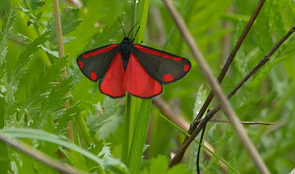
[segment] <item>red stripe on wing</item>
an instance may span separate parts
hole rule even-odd
[[[108,69],[108,70],[104,77],[100,83],[100,91],[105,94],[109,96],[114,98],[121,97],[125,95],[125,90],[123,86],[124,77],[125,73],[123,67],[122,57],[120,53],[117,53]]]
[[[159,94],[162,92],[162,85],[157,81],[150,77],[145,71],[143,67],[137,59],[133,53],[130,54],[129,62],[127,67],[125,76],[124,81],[124,86],[126,90],[127,91],[131,94],[142,98],[150,98]]]
[[[118,44],[114,44],[100,49],[98,49],[96,50],[87,54],[82,54],[84,58],[88,58],[90,56],[94,56],[101,53],[110,51],[111,50],[116,47],[117,47]]]
[[[143,51],[141,52],[152,54],[163,57],[164,58],[170,58],[175,60],[176,61],[182,61],[182,58],[180,57],[174,57],[163,53],[155,50],[146,48],[141,46],[137,44],[134,44],[134,47],[140,51]]]

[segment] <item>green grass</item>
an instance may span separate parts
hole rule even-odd
[[[151,99],[139,99],[129,95],[121,99],[112,99],[99,93],[98,84],[92,82],[82,75],[75,61],[79,53],[105,45],[121,42],[124,35],[117,17],[121,19],[126,33],[138,22],[130,37],[135,37],[136,28],[140,26],[135,42],[173,53],[190,59],[193,66],[190,73],[178,82],[164,86],[162,97],[189,123],[197,113],[210,90],[196,62],[192,57],[177,29],[173,30],[174,23],[161,1],[150,0],[112,1],[82,0],[83,5],[80,9],[64,1],[60,5],[65,57],[59,59],[52,0],[1,0],[0,11],[0,133],[8,137],[13,137],[56,160],[85,172],[94,173],[134,173],[155,174],[194,173],[196,169],[195,164],[197,141],[188,150],[181,164],[169,169],[168,165],[171,154],[180,147],[185,136],[175,123],[162,118],[162,112],[153,104]],[[244,126],[271,173],[289,173],[294,167],[295,139],[294,128],[295,77],[294,36],[291,36],[275,53],[267,64],[256,73],[230,101],[240,119],[246,121],[274,122],[275,126],[251,125]],[[209,3],[205,0],[189,1],[173,0],[179,12],[183,11],[182,15],[190,31],[217,78],[224,61],[249,19],[257,4],[254,0],[241,1],[223,0],[215,0]],[[275,44],[294,25],[295,13],[294,3],[287,0],[274,0],[266,2],[235,59],[229,72],[222,83],[222,87],[226,94],[266,55]],[[203,159],[205,152],[201,153],[201,170],[205,173],[222,173],[218,161],[224,161],[230,173],[257,173],[255,166],[230,125],[223,123],[209,123],[204,139],[213,146],[215,150],[210,161]],[[0,173],[59,173],[58,171],[23,153],[1,142],[0,147]],[[220,112],[214,118],[226,119],[224,113]],[[73,132],[68,136],[68,125],[71,121]],[[62,80],[62,75],[66,69],[67,77]],[[209,107],[213,107],[218,104],[216,100]],[[66,100],[71,104],[65,107]]]

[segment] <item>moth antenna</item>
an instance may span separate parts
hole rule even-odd
[[[131,32],[136,26],[138,23],[138,21],[131,29],[129,32],[127,37],[129,37],[129,36]]]
[[[132,43],[135,39],[138,32],[140,28],[140,25],[136,31],[135,36],[132,41]]]
[[[135,38],[140,28],[140,25],[136,31],[135,36]]]
[[[118,19],[124,34],[125,37],[126,35],[126,34],[120,19],[118,15]]]

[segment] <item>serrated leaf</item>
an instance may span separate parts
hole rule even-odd
[[[33,10],[36,10],[40,8],[44,5],[45,5],[45,2],[41,0],[31,0],[31,6]]]
[[[40,36],[36,38],[33,42],[29,43],[21,53],[19,56],[17,61],[14,67],[12,74],[12,78],[20,78],[18,77],[23,73],[22,69],[31,59],[32,55],[38,51],[40,49],[39,46],[40,45],[47,41],[48,35],[49,35],[49,31],[45,32]]]
[[[4,62],[7,52],[6,45],[9,38],[12,30],[12,26],[14,21],[16,18],[16,11],[14,9],[9,9],[5,15],[3,22],[2,29],[0,33],[0,65]]]
[[[282,37],[287,32],[283,30],[285,25],[284,26],[283,20],[281,15],[282,11],[286,11],[281,7],[286,5],[284,1],[282,6],[282,4],[281,2],[277,0],[272,0],[274,1],[270,1],[270,20],[271,18],[270,24],[273,31],[273,32],[278,39]]]
[[[54,111],[63,106],[66,101],[67,99],[68,101],[68,97],[66,97],[66,95],[72,87],[73,85],[72,81],[73,81],[72,75],[62,81],[56,90],[51,91],[49,96],[48,97],[41,105],[41,113],[50,113]]]
[[[215,0],[214,3],[210,4],[203,0],[204,1],[198,1],[197,5],[196,6],[196,10],[198,11],[198,15],[195,15],[191,16],[191,23],[195,25],[193,26],[198,26],[198,30],[193,30],[192,34],[195,35],[195,34],[199,34],[203,32],[208,29],[208,27],[214,24],[215,24],[219,17],[221,17],[228,9],[231,4],[232,0],[218,1]],[[218,9],[218,11],[215,10]]]
[[[112,116],[107,119],[98,130],[100,137],[105,140],[107,138],[113,133],[116,132],[116,131],[120,124],[122,124],[122,117],[119,116],[121,115],[116,114]]]
[[[179,173],[184,174],[191,174],[195,173],[191,170],[188,170],[186,165],[182,164],[178,164],[180,165],[177,165],[172,168],[168,170],[167,174],[181,174]]]
[[[295,59],[293,55],[288,56],[285,60],[284,62],[283,60],[284,66],[284,67],[286,70],[286,71],[291,79],[295,80],[295,69],[294,67],[295,63]]]
[[[24,0],[25,7],[24,7],[19,4],[18,5],[18,9],[20,10],[29,16],[29,20],[27,22],[27,26],[31,25],[29,24],[33,24],[35,23],[41,18],[42,12],[40,12],[36,15],[34,11],[32,11],[34,7],[32,7],[32,5],[31,1],[27,0]]]
[[[260,69],[260,70],[253,75],[253,79],[250,81],[248,86],[251,90],[252,87],[253,89],[259,85],[263,80],[264,79],[265,79],[273,67],[278,64],[282,62],[284,60],[281,58],[277,58],[274,56],[271,58],[274,59],[270,61],[261,68]]]
[[[63,36],[65,36],[76,29],[77,26],[79,26],[82,20],[78,19],[79,15],[79,10],[80,9],[76,8],[77,9],[68,7],[66,8],[64,8],[61,13],[61,20],[62,30]],[[51,30],[49,40],[53,44],[57,44],[56,29],[55,20],[52,18],[50,22],[48,24],[48,28]]]
[[[75,167],[83,171],[87,171],[88,170],[86,165],[86,161],[84,157],[81,154],[74,151],[70,151],[70,152],[66,150],[62,149],[61,148],[62,153],[66,156]]]
[[[109,118],[116,113],[118,107],[117,104],[120,100],[121,99],[113,99],[109,97],[105,97],[103,103],[101,107],[99,102],[96,106],[96,107],[94,116],[88,116],[86,122],[90,130],[90,134],[93,135],[106,123],[109,121],[110,121]],[[109,127],[104,130],[106,134],[107,131],[108,133],[109,136],[109,133],[114,131],[114,127]]]
[[[22,41],[30,42],[34,41],[32,39],[20,33],[16,34],[21,38],[24,39]]]
[[[273,44],[273,42],[271,36],[270,30],[269,30],[271,27],[269,23],[270,19],[269,20],[270,16],[269,14],[270,12],[269,5],[266,3],[262,9],[259,16],[257,18],[253,27],[255,29],[255,33],[256,37],[257,45],[265,54],[270,50]]]
[[[156,159],[152,159],[151,161],[150,172],[148,173],[153,174],[155,173],[160,174],[166,174],[168,170],[168,159],[162,156],[158,156]]]
[[[44,51],[49,54],[57,58],[59,58],[59,53],[56,51],[52,51],[41,45],[37,46],[39,47]]]
[[[18,156],[18,158],[15,158],[14,162],[20,163],[19,167],[18,168],[19,171],[22,171],[18,173],[20,174],[31,173],[34,173],[34,166],[32,165],[35,161],[36,160],[27,155],[23,153],[20,153],[16,152],[12,154],[15,156]]]
[[[46,114],[51,108],[51,112],[55,112],[54,108],[56,108],[61,105],[60,103],[65,101],[64,95],[58,96],[52,96],[51,92],[53,91],[56,94],[63,94],[70,89],[59,89],[62,91],[57,91],[56,87],[58,83],[53,81],[59,81],[61,77],[61,75],[64,70],[63,68],[65,67],[67,62],[67,58],[65,57],[57,60],[55,63],[50,66],[48,70],[37,79],[35,83],[30,89],[24,103],[24,108],[27,109],[27,110],[29,114],[29,118],[34,117],[34,121],[33,124],[38,127],[43,125],[40,123],[44,122],[43,115],[41,114]],[[71,81],[67,81],[67,82],[63,88],[69,87],[68,85],[72,86],[72,78]],[[53,100],[57,100],[61,99],[58,103],[53,103],[51,107],[50,105],[51,105],[48,100],[52,101]],[[46,108],[48,104],[49,106],[50,107]],[[39,110],[41,109],[42,111]]]
[[[67,37],[63,37],[63,44],[66,44],[72,41],[73,40],[77,39],[76,38],[71,36],[65,36]]]
[[[198,113],[200,110],[202,106],[205,101],[208,94],[207,95],[207,90],[205,88],[203,84],[199,87],[196,97],[193,111],[194,120],[197,117]],[[191,145],[191,147],[189,151],[190,153],[188,167],[190,169],[193,171],[196,171],[196,167],[197,153],[199,145],[198,143],[194,142],[192,142]],[[178,169],[173,169],[176,170]]]
[[[63,34],[66,35],[75,30],[77,26],[79,26],[82,20],[77,18],[79,17],[79,8],[71,8],[67,7],[69,8],[64,8],[61,14],[61,20],[63,27]]]
[[[78,111],[78,107],[79,103],[75,103],[77,104],[72,104],[70,108],[66,109],[66,111],[61,115],[57,121],[58,124],[56,129],[58,130],[56,131],[61,133],[63,130],[67,130],[67,125],[70,120],[76,115]]]
[[[29,10],[23,7],[19,4],[18,5],[17,9],[20,10],[25,13],[29,14]]]
[[[127,173],[128,169],[127,168],[119,159],[115,159],[111,153],[110,148],[108,145],[105,145],[102,150],[98,155],[98,157],[102,157],[103,158],[102,163],[101,165],[103,169],[108,169],[114,172],[119,174],[122,173]]]
[[[66,96],[66,95],[72,87],[73,86],[72,79],[73,79],[72,76],[63,80],[55,91],[55,89],[52,90],[46,99],[41,104],[40,112],[35,118],[35,125],[39,127],[40,125],[42,128],[42,124],[40,123],[44,123],[44,118],[43,120],[44,115],[51,114],[51,116],[53,116],[52,113],[56,111],[57,109],[62,108],[63,108],[65,103],[68,99],[71,96]]]
[[[28,94],[29,97],[26,99],[26,103],[28,103],[24,106],[29,107],[37,103],[40,103],[45,99],[43,98],[48,96],[48,94],[45,94],[49,91],[51,91],[51,89],[55,87],[55,84],[51,83],[52,82],[59,79],[60,78],[63,71],[62,72],[62,68],[66,66],[67,60],[67,58],[66,57],[58,59],[54,64],[52,64],[46,72],[44,70],[44,74],[40,76],[38,80],[36,80],[35,84],[31,88]]]

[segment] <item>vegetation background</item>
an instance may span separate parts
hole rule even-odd
[[[81,4],[74,5],[65,0],[60,1],[60,5],[64,44],[66,56],[59,59],[58,54],[53,4],[51,0],[0,0],[0,29],[0,132],[10,137],[14,137],[57,160],[62,161],[85,172],[94,173],[128,173],[132,165],[120,160],[123,152],[122,143],[129,140],[124,139],[124,111],[126,99],[110,99],[99,92],[97,85],[83,76],[75,62],[76,57],[83,52],[104,45],[121,42],[124,36],[118,20],[118,15],[122,20],[124,29],[128,32],[134,21],[144,19],[147,13],[147,22],[143,25],[144,37],[138,39],[139,43],[186,57],[191,60],[193,67],[188,75],[179,82],[165,86],[161,97],[165,100],[189,123],[197,113],[210,90],[196,62],[192,57],[188,48],[176,29],[169,38],[168,36],[174,24],[161,0],[139,1],[138,9],[132,6],[133,2],[125,0],[81,0]],[[294,36],[291,36],[276,52],[268,63],[254,75],[230,101],[240,119],[244,121],[255,121],[276,123],[272,126],[254,125],[246,125],[245,128],[269,169],[273,173],[289,173],[295,166],[295,106],[295,61]],[[214,73],[216,77],[256,6],[258,0],[212,0],[214,1],[200,0],[189,1],[182,15],[191,33]],[[290,0],[273,0],[266,2],[235,59],[230,70],[222,84],[225,94],[229,93],[234,87],[271,49],[287,32],[295,23],[295,2]],[[176,152],[184,138],[184,134],[174,125],[163,117],[161,112],[154,104],[150,110],[145,149],[141,163],[137,160],[138,173],[195,173],[196,148],[198,144],[194,142],[186,154],[181,165],[168,170],[168,163],[172,152]],[[223,158],[230,173],[258,173],[230,124],[209,122],[205,138],[214,148],[216,157],[201,159],[201,170],[207,173],[222,173],[217,159]],[[0,142],[0,173],[59,173],[58,171]],[[183,0],[173,0],[174,4],[180,12],[187,2]],[[139,99],[133,99],[135,111],[140,116],[140,105],[134,103],[142,101]],[[67,135],[67,124],[72,123],[73,137]],[[224,113],[220,112],[214,118],[226,120]],[[63,67],[66,67],[67,77],[62,79]],[[141,3],[145,3],[146,9],[139,8]],[[211,104],[212,108],[217,105],[216,101]],[[65,106],[67,99],[70,103]],[[168,46],[164,46],[167,40]]]

